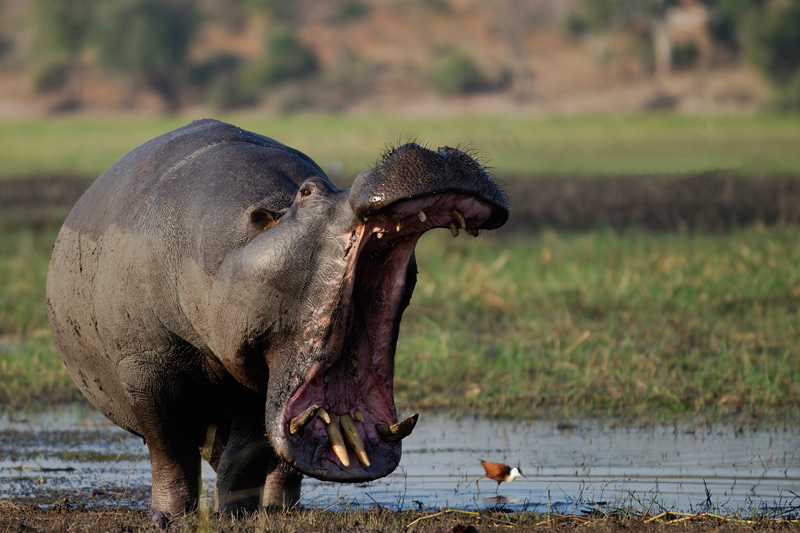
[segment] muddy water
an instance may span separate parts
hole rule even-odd
[[[402,463],[392,476],[367,484],[345,485],[306,479],[303,486],[303,505],[334,508],[383,506],[394,510],[454,508],[470,509],[497,506],[512,510],[583,512],[600,507],[607,511],[619,507],[650,510],[701,511],[780,514],[795,513],[800,501],[800,426],[737,431],[729,425],[695,430],[680,427],[610,428],[593,422],[563,429],[550,422],[515,423],[474,419],[453,419],[423,413],[413,435],[405,440]],[[146,507],[149,496],[150,472],[147,451],[141,440],[110,424],[94,410],[74,406],[34,415],[0,415],[0,497],[51,503],[62,498],[92,506]],[[496,496],[496,482],[482,479],[477,490],[475,480],[482,472],[480,458],[519,465],[528,478],[502,484]],[[211,503],[214,472],[204,464],[205,506]]]

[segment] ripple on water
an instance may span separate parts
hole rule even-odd
[[[404,441],[403,461],[393,475],[365,484],[337,484],[306,478],[303,485],[303,505],[336,508],[381,506],[392,509],[419,509],[499,507],[509,510],[556,511],[574,513],[601,507],[607,510],[619,507],[651,510],[735,512],[751,513],[755,509],[777,515],[797,507],[800,490],[800,428],[763,428],[741,431],[725,425],[694,430],[670,427],[614,428],[592,422],[561,430],[552,422],[510,422],[473,418],[451,419],[443,416],[423,414],[414,433]],[[149,499],[150,469],[146,448],[141,439],[121,430],[91,408],[72,406],[32,415],[0,414],[0,497],[50,503],[65,497],[93,506],[146,507]],[[477,490],[475,481],[482,473],[480,458],[519,465],[527,477],[501,485],[496,496],[496,482],[482,479]],[[205,503],[213,496],[214,471],[204,463]]]

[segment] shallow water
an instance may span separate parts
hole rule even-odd
[[[765,428],[740,431],[726,425],[695,430],[678,427],[612,428],[591,421],[565,430],[550,422],[509,422],[473,418],[454,419],[423,413],[413,434],[404,441],[403,461],[393,475],[370,483],[350,485],[304,479],[302,505],[324,508],[371,507],[378,505],[395,510],[452,508],[471,509],[497,506],[509,510],[529,510],[577,513],[599,508],[606,511],[621,507],[637,509],[751,514],[755,511],[781,517],[796,512],[800,501],[800,427]],[[0,414],[0,497],[30,500],[46,504],[67,497],[72,501],[100,506],[146,507],[149,498],[150,470],[147,451],[141,440],[114,426],[95,411],[78,405],[33,415]],[[527,477],[501,485],[496,496],[496,482],[483,479],[477,492],[475,479],[483,473],[479,459],[518,464]],[[210,504],[215,472],[204,463],[205,504]]]

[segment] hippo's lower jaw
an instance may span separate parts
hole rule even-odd
[[[454,237],[462,230],[477,236],[477,229],[492,215],[492,208],[474,197],[459,193],[442,193],[395,203],[365,217],[364,221],[353,228],[345,259],[349,266],[340,303],[341,314],[330,321],[334,330],[328,342],[336,347],[325,360],[314,363],[303,381],[291,396],[281,414],[278,426],[280,435],[272,435],[275,447],[287,461],[303,473],[319,479],[343,482],[367,481],[388,475],[397,467],[401,456],[401,439],[411,433],[416,421],[416,415],[398,423],[393,396],[393,367],[395,348],[401,315],[408,302],[408,272],[416,242],[425,231],[438,227],[449,227]]]

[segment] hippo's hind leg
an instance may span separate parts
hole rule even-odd
[[[261,506],[293,506],[299,502],[302,475],[277,456],[265,434],[263,422],[263,399],[259,402],[255,401],[239,404],[253,408],[248,412],[239,412],[231,425],[231,431],[217,471],[217,499],[220,512],[249,512],[257,510]]]

